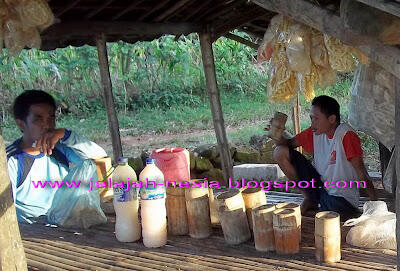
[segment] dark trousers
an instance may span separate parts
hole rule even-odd
[[[289,155],[291,164],[294,166],[298,180],[296,181],[302,181],[304,180],[310,182],[313,178],[315,183],[315,188],[311,187],[311,185],[306,188],[305,189],[311,199],[317,204],[319,204],[319,211],[333,211],[339,213],[344,220],[350,217],[354,217],[359,215],[360,211],[347,201],[345,198],[336,196],[329,195],[321,180],[321,176],[314,167],[309,160],[308,160],[299,152],[289,147]]]

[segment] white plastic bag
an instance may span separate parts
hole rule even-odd
[[[348,233],[346,237],[346,243],[354,246],[368,248],[397,249],[396,238],[396,214],[388,211],[386,203],[383,201],[367,201],[363,207],[363,213],[359,218],[347,220],[344,224],[344,226],[353,226]]]
[[[93,177],[97,180],[96,165],[92,160],[88,159],[71,169],[67,176],[63,179],[66,181],[81,181],[79,188],[68,188],[64,183],[63,187],[59,188],[55,194],[52,205],[47,214],[47,218],[49,223],[58,225],[67,228],[75,228],[86,229],[91,226],[106,223],[107,219],[102,210],[100,204],[100,199],[97,187],[93,187],[93,190],[89,190],[90,186],[90,181]]]
[[[360,130],[378,140],[389,149],[392,149],[395,143],[395,135],[394,131],[395,125],[394,119],[395,113],[395,80],[394,76],[376,64],[371,62],[369,66],[364,65],[360,65],[354,75],[353,83],[351,89],[351,99],[349,105],[349,124],[357,130]]]

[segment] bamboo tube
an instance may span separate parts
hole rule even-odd
[[[276,204],[276,209],[291,209],[295,210],[297,225],[298,223],[299,239],[300,237],[299,241],[301,244],[301,221],[302,219],[300,205],[295,203],[289,203],[283,202],[285,203],[280,203]]]
[[[315,215],[315,256],[318,261],[328,263],[333,263],[341,260],[341,239],[340,216],[338,213],[330,211],[323,211],[325,212],[320,212]]]
[[[107,176],[111,175],[112,169],[112,164],[111,157],[104,157],[102,158],[97,158],[93,159],[96,165],[96,170],[98,179],[96,180],[100,181],[103,181],[108,182]],[[99,191],[100,199],[104,202],[112,201],[113,197],[113,189],[109,189],[107,184],[105,188],[99,188]]]
[[[173,235],[185,235],[189,232],[187,212],[186,208],[185,195],[185,189],[178,187],[167,187],[166,192],[167,195],[166,200],[166,208],[168,220],[168,232]]]
[[[225,241],[231,245],[236,245],[244,242],[248,240],[251,236],[249,228],[243,200],[242,195],[238,189],[231,189],[216,196],[216,198],[218,213],[220,219]]]
[[[275,205],[271,204],[266,204],[252,209],[252,217],[253,225],[254,241],[256,250],[260,251],[264,251],[266,252],[275,250],[275,244],[273,224],[273,211],[275,211]]]
[[[221,224],[220,223],[220,222],[217,209],[216,203],[213,190],[212,188],[208,188],[209,194],[209,200],[210,214],[211,222],[212,226]]]
[[[241,192],[243,193],[242,194],[245,205],[246,213],[250,229],[251,231],[253,228],[252,209],[265,204],[267,203],[265,192],[259,187],[255,188],[247,188]]]
[[[275,249],[278,254],[294,254],[299,252],[299,234],[295,210],[291,209],[278,209],[273,212],[273,224],[275,244]]]
[[[211,229],[211,225],[208,188],[204,187],[196,188],[193,187],[185,189],[186,208],[187,210],[189,229],[189,235],[193,238],[201,239],[210,236],[212,232]]]

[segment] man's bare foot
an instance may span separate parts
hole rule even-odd
[[[307,211],[312,210],[317,210],[318,208],[318,204],[313,201],[313,200],[305,198],[302,203],[300,207],[302,215],[304,215]]]

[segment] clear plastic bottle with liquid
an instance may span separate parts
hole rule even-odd
[[[138,196],[140,184],[137,181],[137,176],[133,168],[128,165],[128,159],[122,157],[118,159],[118,165],[112,175],[112,181],[114,194],[113,203],[116,215],[115,232],[117,240],[121,242],[133,242],[139,240],[141,236],[141,229],[138,216],[139,202]]]
[[[160,169],[155,164],[155,159],[148,158],[146,161],[146,166],[139,175],[139,181],[143,184],[140,191],[141,205],[141,214],[142,228],[143,242],[146,247],[160,247],[165,245],[167,241],[167,225],[165,201],[166,194],[164,182],[164,176]]]

